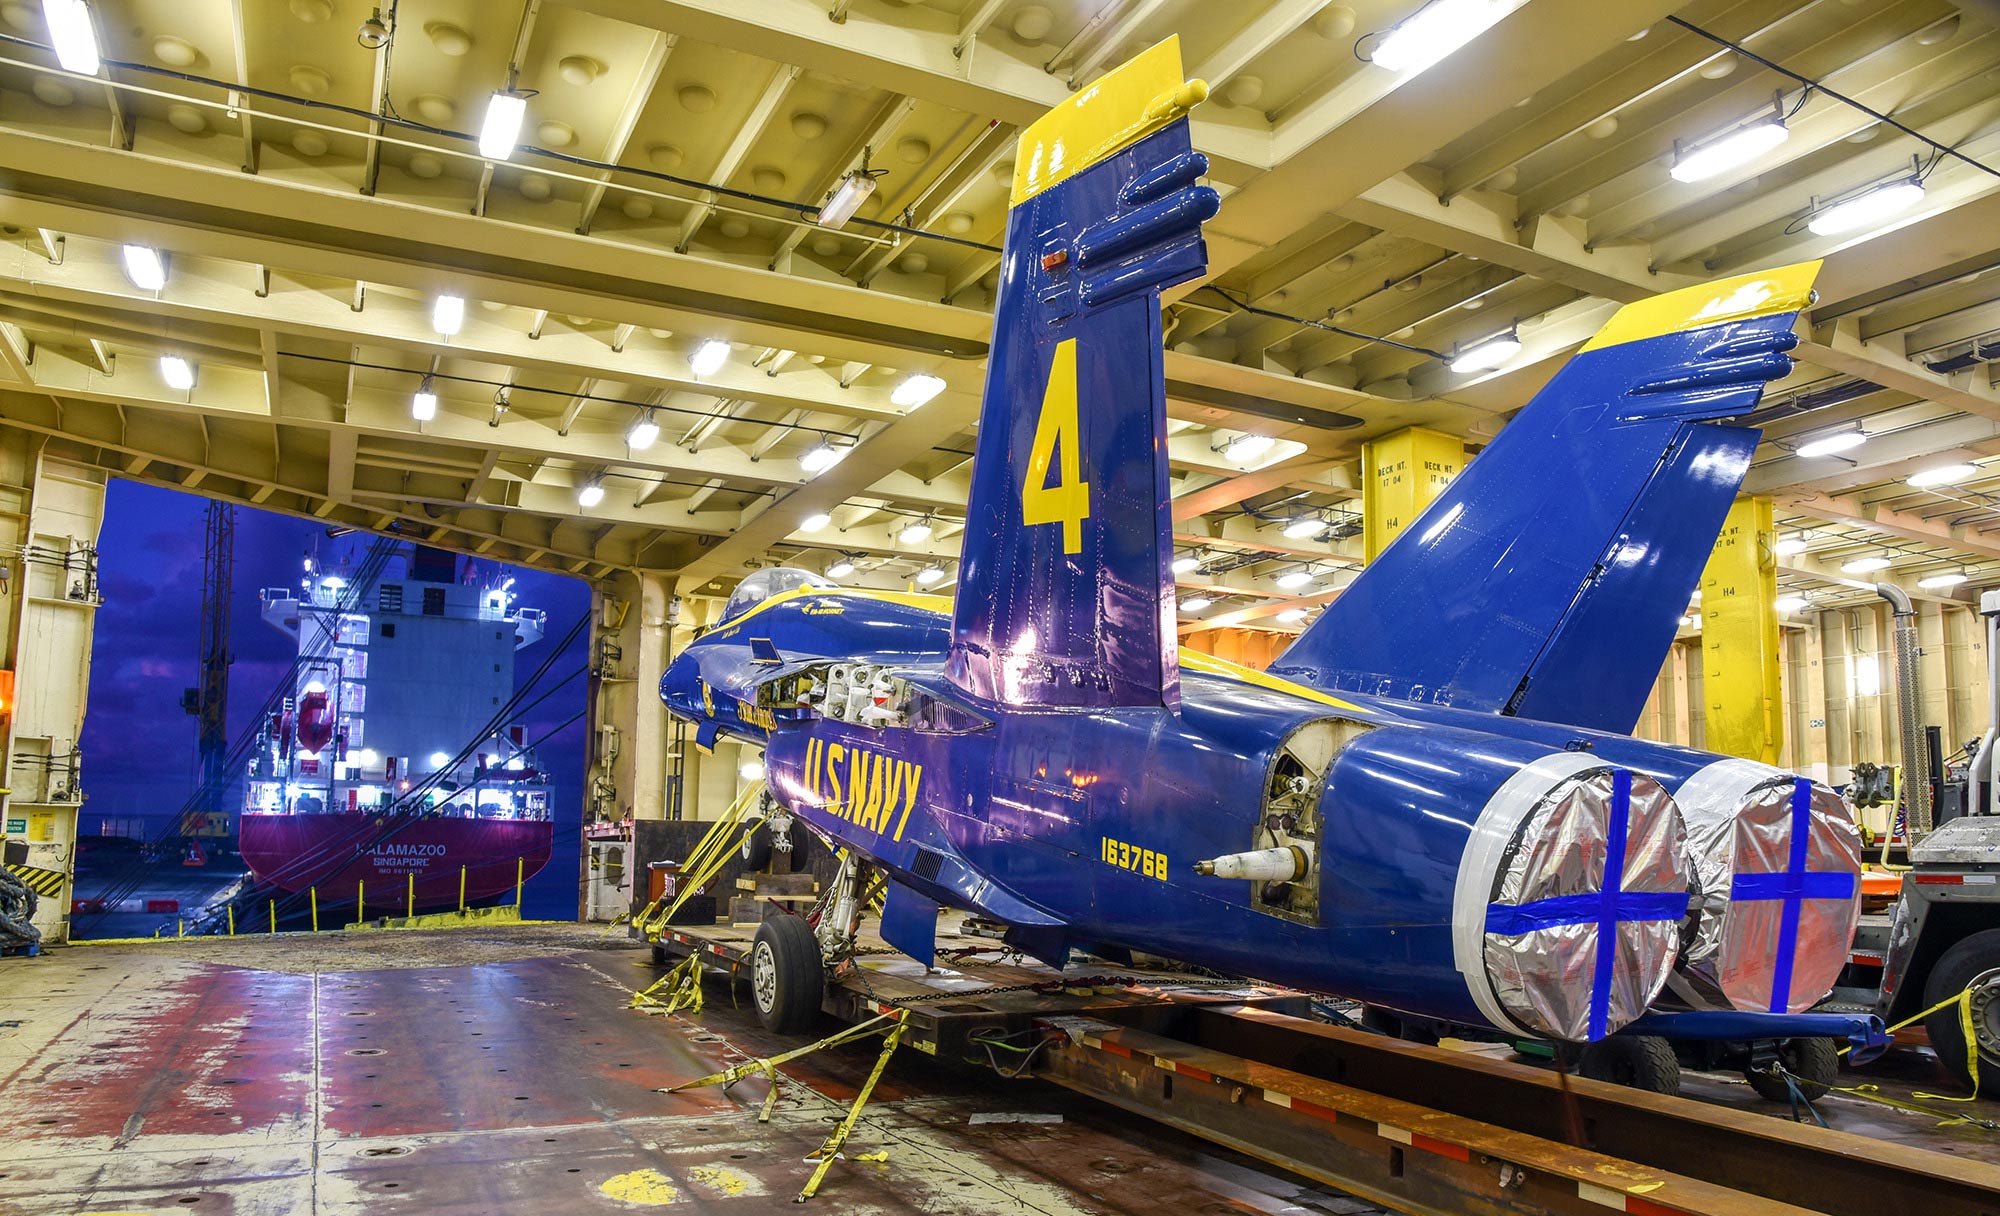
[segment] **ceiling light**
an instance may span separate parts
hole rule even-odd
[[[431,376],[426,375],[422,380],[412,399],[412,414],[414,419],[421,422],[430,421],[435,417],[438,403]]]
[[[140,290],[156,292],[162,290],[166,282],[166,272],[164,263],[158,252],[149,246],[127,244],[122,247],[123,262],[127,276]]]
[[[1841,571],[1847,574],[1865,574],[1887,569],[1892,563],[1888,557],[1875,556],[1854,559],[1842,564]]]
[[[478,145],[481,156],[493,160],[506,160],[516,148],[525,115],[526,96],[502,90],[492,94],[482,124]]]
[[[1831,433],[1803,444],[1795,449],[1795,455],[1804,458],[1814,458],[1851,450],[1864,444],[1869,436],[1858,430],[1845,430]]]
[[[379,50],[391,41],[392,33],[381,17],[378,9],[359,26],[357,33],[357,42],[366,49]]]
[[[917,544],[929,539],[933,532],[933,527],[929,520],[921,519],[908,524],[899,532],[898,537],[899,542],[905,544]]]
[[[806,472],[815,474],[831,467],[841,459],[842,453],[823,439],[800,455],[799,463]]]
[[[1477,344],[1455,355],[1450,364],[1450,370],[1457,373],[1467,373],[1488,370],[1501,366],[1520,352],[1522,345],[1516,333],[1510,331]]]
[[[160,358],[159,365],[161,375],[168,387],[176,391],[188,391],[193,387],[195,380],[195,367],[182,357],[174,355],[165,355]]]
[[[1955,484],[1971,477],[1978,472],[1976,467],[1967,463],[1955,463],[1919,471],[1906,479],[1908,485],[1917,488],[1926,488]]]
[[[931,586],[944,579],[945,571],[936,565],[932,565],[925,568],[917,573],[915,577],[919,584],[925,586]]]
[[[940,393],[945,388],[945,381],[938,376],[922,373],[917,373],[905,378],[892,391],[890,400],[893,405],[909,409],[921,407]]]
[[[1782,597],[1775,601],[1774,607],[1780,614],[1789,614],[1801,611],[1808,607],[1809,602],[1805,597],[1795,595]]]
[[[690,357],[690,363],[695,375],[705,377],[713,374],[723,366],[727,359],[731,349],[728,341],[711,339],[701,343]]]
[[[1180,601],[1179,607],[1182,612],[1191,613],[1198,613],[1211,606],[1213,601],[1209,598],[1204,596],[1197,596]]]
[[[647,409],[638,416],[626,432],[626,444],[631,451],[642,451],[651,447],[658,440],[660,428],[651,409]]]
[[[1805,552],[1808,546],[1806,540],[1802,537],[1787,537],[1776,542],[1773,547],[1775,553],[1779,556],[1792,556]]]
[[[593,478],[586,482],[578,489],[577,498],[579,506],[586,509],[595,507],[605,498],[605,491],[600,479]]]
[[[1286,624],[1294,624],[1305,620],[1309,614],[1308,610],[1302,607],[1294,607],[1278,613],[1275,618],[1278,622]]]
[[[85,75],[96,75],[100,69],[100,54],[89,8],[85,0],[43,0],[43,12],[46,26],[59,63],[67,71]]]
[[[1879,185],[1846,201],[1812,213],[1807,226],[1811,233],[1820,236],[1837,236],[1863,228],[1894,215],[1915,205],[1923,199],[1926,189],[1916,178],[1912,177]]]
[[[433,312],[433,327],[436,332],[445,336],[453,336],[459,333],[462,327],[465,314],[465,302],[463,298],[455,295],[441,295],[435,300]]]
[[[1316,536],[1325,529],[1325,523],[1320,517],[1313,515],[1306,515],[1295,518],[1286,524],[1282,532],[1285,537],[1295,539],[1303,539]]]
[[[452,756],[442,752],[435,752],[429,758],[430,764],[433,769],[441,769],[452,763]]]
[[[1680,618],[1680,628],[1693,628],[1697,626],[1698,622],[1698,618],[1691,615],[1687,615]]]
[[[826,568],[825,574],[833,578],[842,578],[852,574],[856,567],[852,561],[843,557],[838,559]]]
[[[1687,183],[1702,181],[1747,163],[1785,142],[1789,132],[1781,118],[1767,117],[1738,128],[1705,144],[1695,145],[1685,152],[1677,152],[1670,174],[1675,180]]]
[[[1368,58],[1373,64],[1395,72],[1420,72],[1470,41],[1492,25],[1502,14],[1502,8],[1491,0],[1433,0],[1416,13],[1383,35]]]
[[[745,781],[754,781],[761,780],[765,774],[765,765],[759,760],[753,759],[743,761],[739,767],[739,776]]]
[[[837,229],[843,228],[875,188],[875,177],[864,169],[848,172],[819,211],[818,222],[823,227]]]
[[[1690,599],[1690,604],[1700,604],[1704,593],[1698,589],[1692,592]]]
[[[1925,577],[1919,580],[1917,584],[1920,589],[1931,590],[1954,587],[1968,581],[1969,575],[1963,572],[1946,572]]]
[[[1276,579],[1276,583],[1280,588],[1291,590],[1302,588],[1313,582],[1315,576],[1311,572],[1304,570],[1293,570],[1281,575]]]
[[[800,523],[798,531],[809,533],[820,531],[832,521],[829,513],[819,512],[808,516]]]
[[[1254,462],[1270,450],[1276,441],[1270,436],[1251,433],[1243,433],[1230,440],[1222,450],[1223,456],[1228,462],[1241,465]]]
[[[1172,572],[1177,575],[1192,573],[1200,568],[1200,563],[1198,559],[1190,555],[1185,555],[1176,558],[1172,563],[1171,568]]]

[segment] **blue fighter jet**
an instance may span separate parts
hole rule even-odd
[[[804,570],[769,568],[743,579],[717,625],[671,662],[660,695],[711,746],[721,734],[763,745],[770,797],[851,859],[817,931],[795,915],[768,920],[751,952],[758,1011],[775,1030],[800,1031],[819,1007],[825,967],[849,948],[863,869],[887,881],[881,936],[928,965],[942,906],[998,922],[1014,947],[1057,966],[1075,949],[1115,958],[1138,951],[1355,1000],[1404,1015],[1530,1037],[1590,1043],[1618,1031],[1667,994],[1685,1007],[1787,1014],[1810,1008],[1834,981],[1858,914],[1859,841],[1843,806],[1824,787],[1762,765],[1629,738],[1759,438],[1740,419],[1785,372],[1817,262],[1743,276],[1625,306],[1265,674],[1178,648],[1159,294],[1205,271],[1202,225],[1220,208],[1185,118],[1207,87],[1184,79],[1172,39],[1123,65],[1024,130],[1019,143],[958,587],[953,598],[841,587]]]

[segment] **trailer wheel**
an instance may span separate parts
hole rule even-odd
[[[1944,952],[1932,968],[1924,986],[1924,1005],[1934,1005],[1964,990],[1971,989],[1971,1010],[1979,1067],[1988,1076],[2000,1075],[2000,929],[1989,929],[1968,935]],[[1969,1089],[1973,1084],[1959,1006],[1954,1004],[1929,1015],[1924,1022],[1932,1045],[1942,1063]]]
[[[1671,1043],[1662,1037],[1619,1035],[1594,1042],[1582,1047],[1576,1071],[1586,1078],[1618,1084],[1644,1091],[1677,1095],[1680,1084],[1680,1068]]]
[[[758,1017],[768,1031],[780,1034],[799,1034],[809,1029],[821,1008],[824,989],[824,968],[820,947],[812,930],[802,918],[790,915],[778,915],[766,920],[755,935],[751,961],[751,986]]]
[[[1838,1057],[1834,1043],[1828,1039],[1792,1039],[1780,1043],[1777,1059],[1805,1101],[1816,1101],[1826,1094],[1837,1078]],[[1784,1078],[1774,1070],[1744,1068],[1743,1074],[1753,1090],[1761,1097],[1774,1102],[1790,1103],[1792,1093]]]
[[[670,961],[670,953],[666,945],[655,940],[650,945],[651,962],[655,965],[664,966]]]

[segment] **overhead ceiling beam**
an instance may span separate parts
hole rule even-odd
[[[678,42],[678,35],[656,31],[652,35],[647,51],[625,100],[621,103],[600,159],[615,165],[623,160],[632,136],[652,97],[664,68]],[[584,188],[576,231],[581,234],[589,233],[607,190],[607,185],[615,175],[611,171],[603,170],[596,174],[597,180]]]
[[[772,116],[803,71],[800,67],[780,64],[769,79],[753,108],[740,125],[708,177],[713,183],[726,185],[740,169],[744,160],[761,137]],[[699,202],[692,207],[683,221],[676,249],[681,253],[687,252],[705,221],[714,210],[713,202]]]

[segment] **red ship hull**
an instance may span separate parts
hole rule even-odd
[[[462,869],[465,900],[470,903],[513,892],[518,878],[531,878],[550,860],[554,825],[549,821],[439,818],[427,816],[308,815],[243,813],[239,821],[239,851],[256,880],[293,893],[315,888],[320,905],[352,905],[364,889],[367,907],[399,912],[408,900],[413,875],[417,910],[458,906]]]

